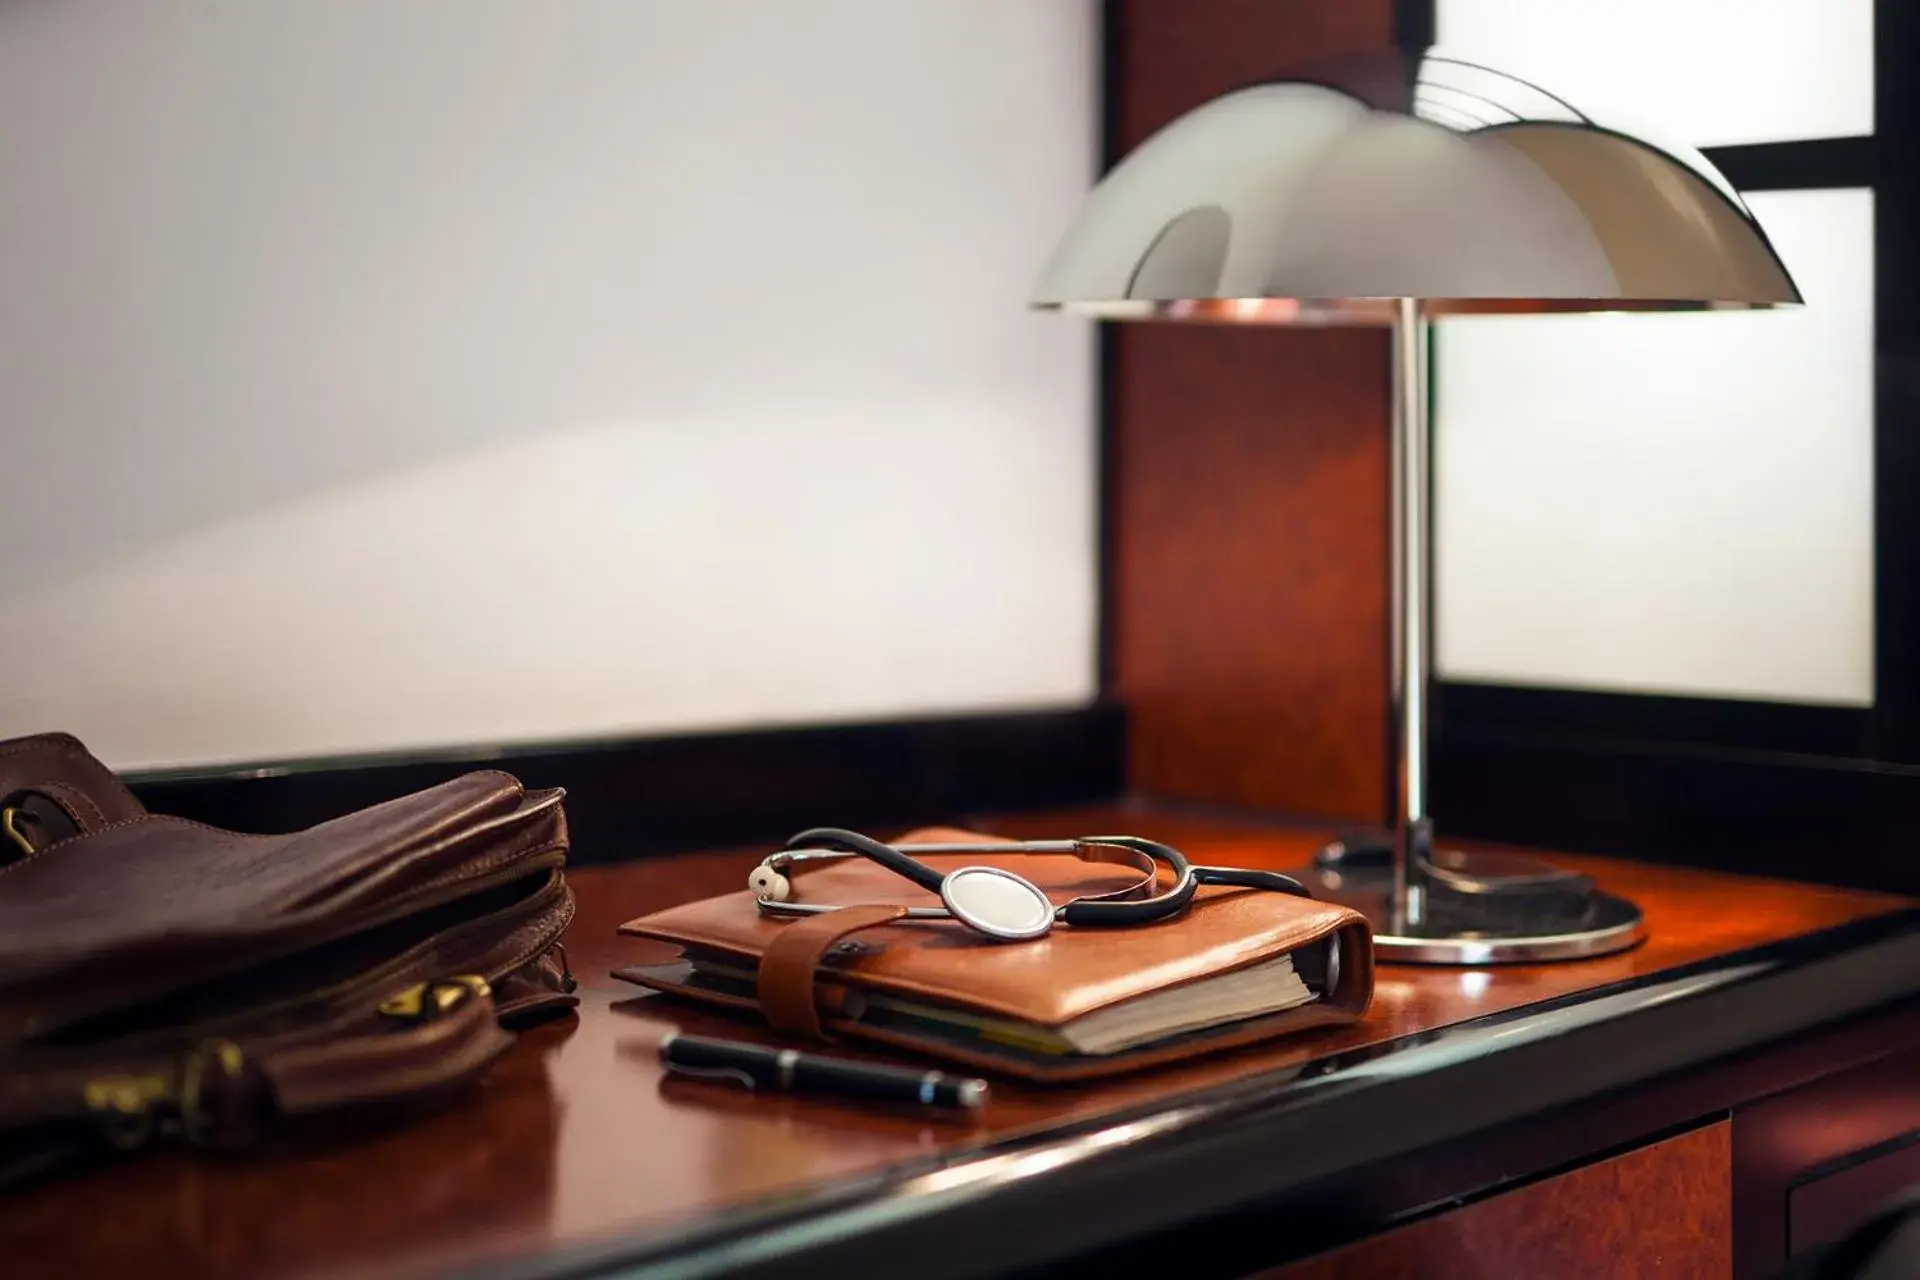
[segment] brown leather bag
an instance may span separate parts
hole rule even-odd
[[[506,773],[480,772],[289,835],[244,835],[147,812],[125,786],[72,736],[52,734],[0,743],[0,1186],[86,1154],[167,1139],[218,1148],[244,1147],[303,1118],[437,1097],[479,1077],[512,1041],[502,1028],[577,1004],[559,941],[575,907],[562,873],[568,840],[560,790],[528,792]]]

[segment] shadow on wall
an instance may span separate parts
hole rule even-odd
[[[826,720],[1081,701],[1093,696],[1092,516],[1088,505],[1057,492],[1054,479],[1089,467],[1082,433],[1038,430],[1034,415],[973,413],[916,403],[861,418],[787,410],[758,420],[551,433],[345,486],[154,543],[101,568],[41,583],[13,597],[25,625],[0,634],[0,668],[34,675],[0,689],[0,731],[68,727],[118,767],[139,767],[603,734]]]

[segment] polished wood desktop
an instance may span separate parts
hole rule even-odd
[[[625,1242],[692,1240],[716,1224],[749,1244],[775,1224],[839,1210],[891,1176],[890,1196],[910,1200],[1020,1142],[1171,1116],[1206,1091],[1287,1077],[1307,1064],[1560,999],[1553,1009],[1661,972],[1902,910],[1899,898],[1591,858],[1563,859],[1645,906],[1650,939],[1634,951],[1596,960],[1508,969],[1384,968],[1373,1008],[1363,1023],[1094,1086],[1053,1090],[998,1083],[986,1113],[972,1125],[812,1098],[758,1097],[707,1084],[663,1080],[652,1049],[669,1026],[766,1039],[765,1031],[651,997],[606,976],[613,966],[662,956],[662,950],[615,934],[617,923],[650,909],[739,888],[757,853],[723,850],[575,872],[581,909],[567,942],[585,997],[578,1017],[530,1031],[482,1088],[423,1121],[360,1133],[310,1137],[303,1146],[235,1160],[160,1152],[21,1193],[0,1203],[0,1256],[11,1274],[263,1275],[436,1274],[489,1265],[502,1274],[559,1274]],[[1038,836],[1121,828],[1176,842],[1209,862],[1288,868],[1306,860],[1317,834],[1154,809],[1106,809],[993,821],[1006,834]],[[1509,1188],[1551,1170],[1515,1163],[1466,1213],[1513,1212],[1504,1196],[1619,1199],[1619,1187],[1658,1185],[1643,1166],[1664,1159],[1642,1132],[1605,1119],[1611,1130],[1588,1137],[1587,1184]],[[1705,1198],[1685,1211],[1724,1230],[1683,1232],[1731,1256],[1733,1181],[1719,1124],[1738,1099],[1705,1095],[1684,1103],[1676,1174]],[[1817,1076],[1920,1044],[1912,1001],[1863,1030],[1854,1030],[1777,1079]],[[1395,1212],[1414,1223],[1378,1236],[1379,1248],[1414,1238],[1431,1258],[1502,1238],[1429,1226],[1435,1216]],[[1920,1090],[1884,1081],[1883,1104],[1845,1140],[1867,1147],[1886,1142]],[[1624,1240],[1664,1238],[1652,1208]],[[1644,1149],[1631,1166],[1606,1166],[1624,1144]],[[1042,1187],[1066,1169],[1021,1176],[1021,1187]],[[1114,1221],[1103,1235],[1118,1244],[1128,1224]],[[1297,1275],[1334,1275],[1322,1260]],[[1289,1256],[1279,1247],[1247,1272]]]

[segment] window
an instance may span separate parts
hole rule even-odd
[[[1808,300],[1805,309],[1740,313],[1461,318],[1442,322],[1435,337],[1437,653],[1445,675],[1456,680],[1865,706],[1873,702],[1873,191],[1856,189],[1753,193],[1748,202]]]
[[[1871,0],[1438,0],[1437,41],[1460,56],[1539,83],[1598,118],[1629,124],[1642,121],[1700,147],[1865,135],[1874,132],[1874,18]]]
[[[1702,149],[1769,232],[1809,301],[1802,312],[1464,319],[1438,325],[1434,349],[1437,657],[1435,807],[1449,833],[1899,888],[1912,883],[1911,849],[1920,839],[1920,373],[1920,317],[1908,314],[1920,283],[1920,85],[1905,71],[1920,59],[1920,5],[1879,0],[1399,0],[1400,39],[1535,81],[1596,117],[1656,144]]]
[[[1809,301],[1802,312],[1507,318],[1447,321],[1435,337],[1437,660],[1443,677],[1465,681],[1863,706],[1873,703],[1873,191],[1862,188],[1744,194]],[[1440,0],[1437,33],[1448,54],[1532,79],[1605,123],[1695,146],[1872,131],[1872,7],[1861,0]]]

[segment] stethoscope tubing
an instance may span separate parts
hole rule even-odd
[[[1281,873],[1238,868],[1194,867],[1180,851],[1162,843],[1131,836],[1103,836],[1043,841],[891,845],[846,829],[821,827],[799,832],[780,850],[763,861],[762,866],[777,871],[802,863],[865,857],[935,894],[941,894],[948,876],[913,855],[1006,854],[1065,854],[1117,862],[1122,859],[1097,857],[1096,850],[1121,849],[1134,856],[1126,862],[1144,873],[1140,882],[1117,891],[1082,897],[1051,907],[1054,921],[1082,927],[1125,927],[1152,923],[1184,913],[1200,884],[1229,885],[1311,896],[1300,882]],[[791,902],[759,897],[758,907],[767,914],[795,916],[820,914],[838,909],[838,905]],[[954,913],[945,906],[906,908],[906,919],[955,919]],[[1165,864],[1173,873],[1173,884],[1159,893],[1159,866]]]

